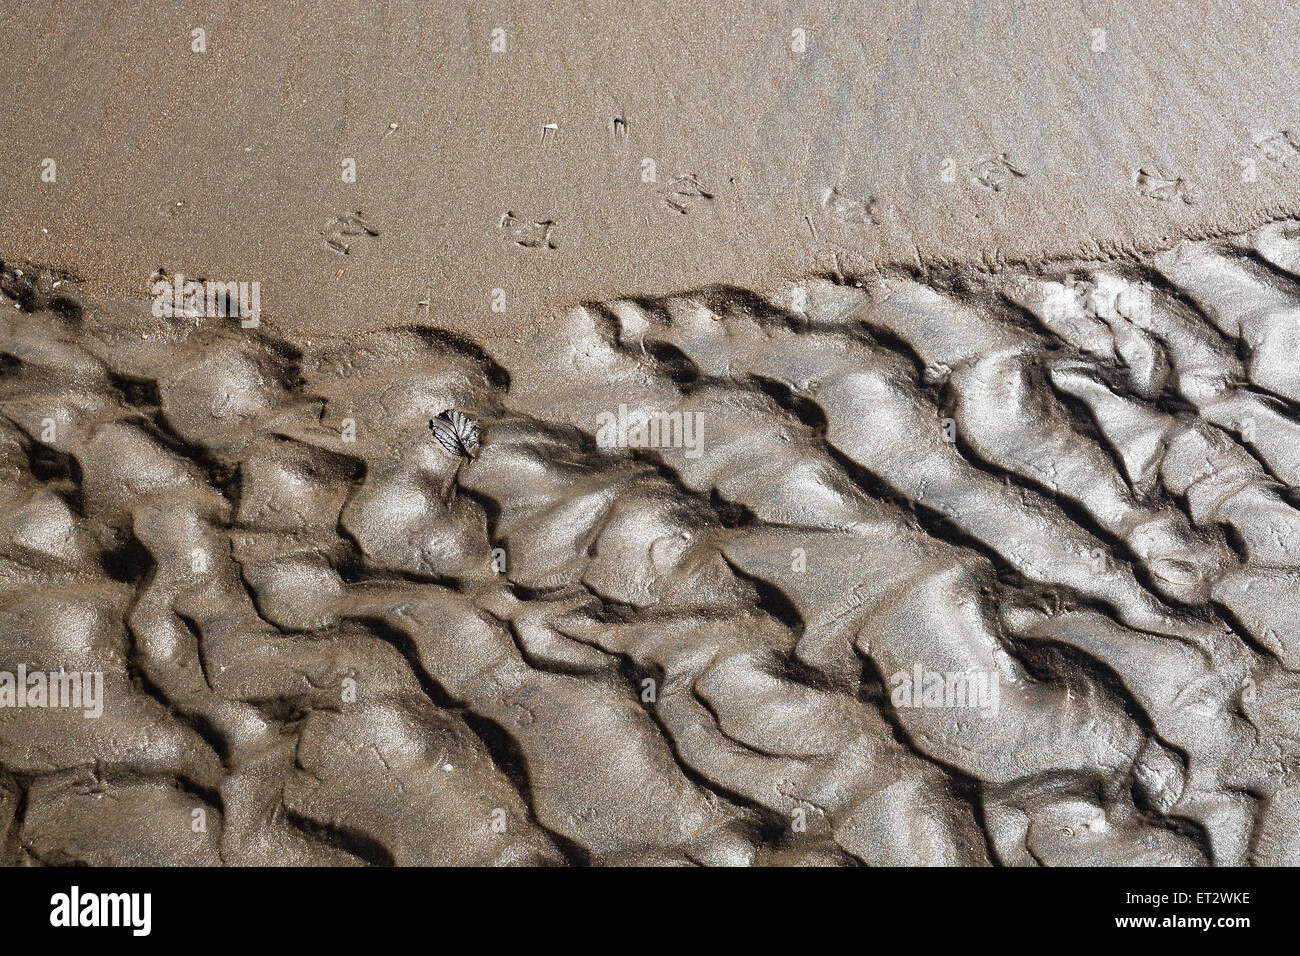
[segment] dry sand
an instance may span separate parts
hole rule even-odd
[[[1015,261],[1166,247],[1182,236],[1245,231],[1283,213],[1300,214],[1300,91],[1291,76],[1300,46],[1300,9],[1265,4],[733,3],[686,11],[680,4],[358,4],[307,0],[291,4],[39,4],[0,11],[0,86],[8,91],[0,145],[0,253],[76,272],[98,293],[143,298],[152,270],[263,283],[265,308],[288,328],[316,331],[380,326],[418,316],[480,335],[507,334],[582,301],[731,284],[767,293],[781,279],[866,271],[881,263]],[[326,244],[337,219],[360,210],[379,235],[352,242],[346,256]],[[501,221],[510,212],[523,224],[552,220],[554,248],[522,248]],[[57,183],[41,182],[42,159],[57,161]],[[356,183],[342,182],[343,159],[357,160]],[[192,52],[191,30],[205,30],[206,53]],[[491,312],[495,288],[506,290],[506,313]],[[505,30],[505,52],[491,52],[495,28]],[[655,183],[642,182],[643,160],[655,162]]]
[[[649,6],[358,9],[298,2],[287,8],[48,7],[0,14],[1,77],[14,87],[0,140],[0,670],[103,674],[103,712],[0,705],[0,830],[9,863],[1274,864],[1300,861],[1297,583],[1300,566],[1300,221],[1295,12],[1172,4],[1146,14],[1105,5],[734,5],[709,14]],[[259,317],[160,315],[149,300],[155,273],[261,284]],[[433,439],[427,422],[446,408],[467,414],[482,446],[462,457]]]

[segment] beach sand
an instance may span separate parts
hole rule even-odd
[[[1300,439],[1300,225],[1295,12],[1171,3],[1148,13],[1095,4],[722,5],[707,13],[660,5],[361,6],[300,2],[285,6],[44,5],[0,13],[0,78],[11,92],[0,147],[0,851],[8,864],[763,864],[990,865],[1283,864],[1300,860],[1296,789]],[[101,709],[6,704],[3,674],[99,674]],[[257,286],[243,302],[173,301],[176,278]],[[461,448],[429,422],[450,409],[465,415]]]

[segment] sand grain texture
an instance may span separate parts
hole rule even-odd
[[[0,709],[4,792],[26,794],[4,846],[10,862],[491,863],[1247,864],[1295,860],[1296,668],[1295,584],[1300,560],[1300,415],[1294,356],[1300,225],[1285,222],[1229,241],[1186,243],[1131,265],[882,276],[857,286],[808,279],[802,309],[723,286],[654,300],[593,302],[564,314],[560,332],[495,350],[434,326],[407,326],[295,345],[270,325],[248,331],[229,319],[154,319],[145,303],[103,303],[49,273],[4,267],[0,335],[6,360],[0,406],[5,498],[0,519],[0,665],[104,671],[106,715],[95,721],[67,711]],[[893,679],[915,669],[997,675],[998,710],[898,706]],[[602,447],[598,416],[623,404],[630,415],[691,415],[701,441],[660,448]],[[470,416],[482,436],[477,458],[450,453],[429,435],[428,420],[447,407]],[[204,835],[188,826],[195,808],[212,821]]]
[[[433,320],[477,336],[508,337],[580,302],[730,284],[765,292],[809,274],[856,274],[885,264],[990,263],[1100,257],[1167,247],[1182,238],[1243,232],[1300,209],[1300,92],[1291,76],[1300,51],[1300,9],[1261,3],[843,3],[603,4],[441,3],[146,4],[115,1],[101,4],[37,4],[0,11],[0,83],[8,92],[0,136],[0,254],[70,271],[110,297],[144,297],[152,271],[263,283],[265,308],[287,329],[318,331]],[[57,160],[57,183],[41,181],[42,159]],[[374,234],[341,235],[356,214]],[[192,52],[193,29],[205,29],[206,53]],[[356,160],[356,182],[343,182],[341,163]],[[505,30],[505,52],[492,53],[492,31]],[[505,312],[492,311],[492,289],[505,290]]]
[[[0,861],[9,864],[1245,865],[1299,860],[1300,334],[1300,10],[1246,0],[1238,3],[636,3],[107,3],[9,5],[0,21],[0,669],[102,673],[105,712],[0,706]],[[260,324],[232,314],[159,316],[148,296],[158,275],[260,284]],[[992,682],[997,702],[897,697],[902,683],[926,675]],[[461,439],[429,423],[455,410]]]

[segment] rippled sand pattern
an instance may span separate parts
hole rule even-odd
[[[1300,229],[1282,222],[1236,240],[1190,243],[1140,261],[806,281],[780,302],[732,289],[586,304],[522,342],[471,342],[429,325],[293,344],[229,319],[154,319],[147,305],[90,303],[69,279],[6,263],[0,305],[0,667],[104,673],[104,716],[66,709],[0,708],[0,830],[9,862],[170,863],[1233,864],[1300,862],[1300,509]],[[999,688],[996,710],[897,704],[896,677],[918,671],[986,676]],[[604,447],[598,425],[620,410],[695,423],[695,447]],[[432,439],[427,420],[451,407],[473,418],[483,438],[478,458],[455,457]]]

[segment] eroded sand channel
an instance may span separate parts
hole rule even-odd
[[[535,338],[484,344],[431,323],[309,340],[226,318],[154,317],[147,302],[97,301],[66,277],[8,262],[0,279],[0,464],[4,471],[0,535],[0,669],[103,674],[103,716],[63,707],[0,707],[0,810],[10,862],[444,863],[621,861],[950,863],[1295,862],[1296,814],[1300,416],[1296,223],[1281,222],[1235,239],[1184,243],[1165,253],[1116,263],[806,280],[771,298],[720,287],[659,299],[597,301],[555,317]],[[461,410],[480,430],[476,458],[454,455],[431,438],[427,421],[445,409]]]

